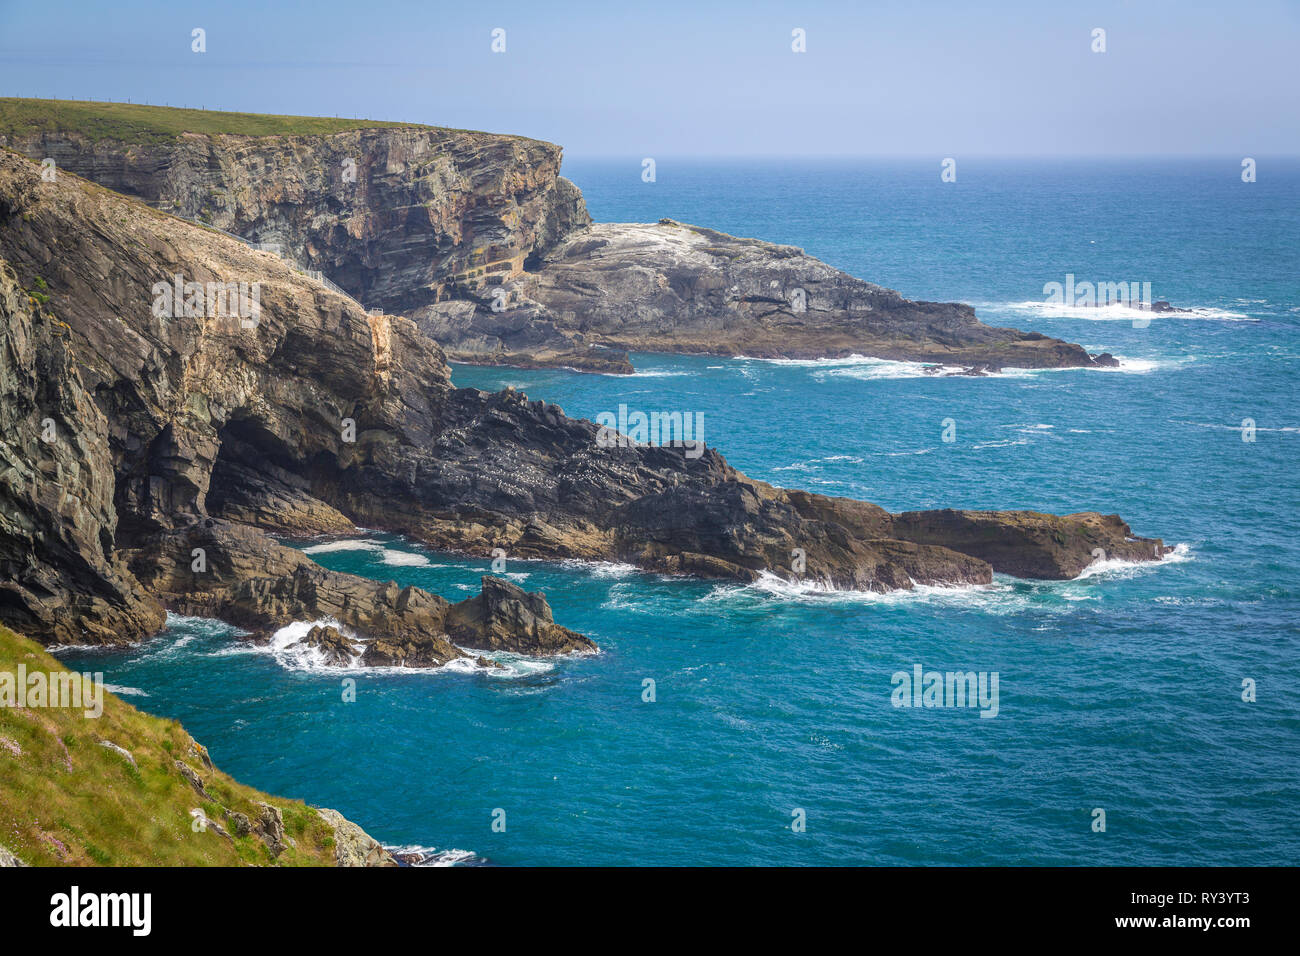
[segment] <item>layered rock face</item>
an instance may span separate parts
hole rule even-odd
[[[140,145],[69,132],[0,136],[0,143],[39,161],[52,158],[59,168],[252,241],[279,244],[288,258],[326,275],[367,306],[400,314],[452,295],[458,287],[476,288],[520,274],[527,259],[541,255],[566,235],[590,222],[580,191],[560,175],[561,151],[558,146],[528,138],[415,126],[361,129],[319,136],[259,136],[186,134],[173,141]]]
[[[108,443],[108,423],[82,382],[70,344],[70,328],[49,313],[39,300],[47,295],[32,282],[30,292],[22,288],[10,264],[0,257],[0,619],[9,626],[60,643],[108,642],[123,634],[140,634],[162,626],[162,606],[142,592],[114,551],[117,519],[113,504],[114,478]]]
[[[106,419],[107,453],[94,463],[101,499],[112,485],[117,529],[97,536],[102,562],[129,560],[134,576],[168,605],[264,629],[285,620],[330,616],[386,646],[382,662],[444,659],[459,653],[453,643],[537,651],[583,649],[578,637],[555,624],[543,603],[492,583],[474,604],[450,606],[431,595],[328,571],[265,538],[262,531],[333,532],[354,524],[408,534],[428,544],[487,556],[496,547],[512,556],[627,560],[653,570],[752,580],[765,573],[842,588],[885,590],[925,584],[986,583],[994,570],[1056,578],[1100,547],[1117,556],[1131,543],[1148,559],[1164,553],[1157,539],[1131,539],[1126,525],[1099,516],[988,512],[955,523],[940,513],[893,516],[871,504],[780,489],[745,478],[712,449],[601,443],[596,426],[508,390],[495,395],[452,387],[443,354],[412,320],[365,313],[356,303],[294,272],[282,260],[64,174],[55,182],[41,182],[38,166],[11,154],[0,154],[0,251],[26,288],[42,277],[52,313],[65,321],[78,374]],[[213,308],[208,283],[259,289],[253,319]],[[103,446],[92,415],[73,422],[78,440]],[[46,555],[56,568],[87,562],[84,534],[71,555]],[[127,640],[148,629],[144,620],[116,636]],[[107,583],[98,585],[125,609],[126,598]],[[6,543],[6,553],[25,555],[27,545]],[[21,388],[34,396],[38,385],[30,375]],[[180,275],[181,293],[165,304]]]
[[[888,289],[854,278],[796,249],[664,220],[654,224],[591,224],[580,191],[560,174],[560,148],[526,138],[413,126],[366,128],[311,136],[189,133],[134,142],[70,132],[0,131],[0,144],[102,184],[253,241],[278,244],[289,258],[326,276],[371,308],[411,317],[458,362],[630,373],[628,350],[797,358],[864,356],[934,363],[968,375],[1010,367],[1084,367],[1116,364],[1109,355],[1090,356],[1082,347],[1041,335],[985,326],[965,304],[912,302]]]

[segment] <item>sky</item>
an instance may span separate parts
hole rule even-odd
[[[179,0],[0,0],[0,95],[130,101],[250,112],[367,117],[520,134],[560,143],[569,157],[968,155],[1300,155],[1300,0],[1125,0],[1121,3],[1067,0],[891,0],[761,2],[650,0],[646,2],[474,2]],[[206,52],[192,51],[194,28],[205,31]],[[793,51],[795,29],[804,31],[806,52]],[[1094,52],[1096,29],[1105,30],[1105,52]],[[504,53],[492,49],[496,29],[504,30]]]

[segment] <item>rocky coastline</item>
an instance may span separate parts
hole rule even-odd
[[[303,269],[319,271],[368,308],[410,318],[456,362],[620,374],[633,372],[629,350],[795,359],[841,358],[853,355],[937,364],[971,374],[1019,368],[1108,367],[1116,360],[1044,335],[984,325],[967,304],[911,301],[886,288],[852,277],[794,248],[664,219],[656,223],[592,223],[580,190],[560,174],[562,151],[557,145],[521,137],[410,125],[352,129],[320,135],[184,134],[129,138],[87,133],[52,121],[37,129],[0,125],[0,145],[186,218],[280,250]]]
[[[456,606],[424,591],[327,571],[271,534],[339,534],[360,526],[405,534],[431,547],[485,556],[500,548],[513,557],[623,561],[654,571],[753,581],[765,573],[835,588],[871,590],[987,583],[995,571],[1049,579],[1075,576],[1101,547],[1110,556],[1154,561],[1168,549],[1157,539],[1137,538],[1118,517],[1010,512],[922,512],[894,516],[868,503],[772,487],[735,471],[715,450],[639,445],[600,447],[596,426],[511,390],[495,394],[452,387],[444,353],[413,319],[368,312],[273,256],[63,172],[54,183],[26,158],[0,153],[0,303],[5,318],[3,470],[0,474],[0,620],[49,644],[132,641],[159,630],[165,609],[216,616],[259,633],[293,621],[332,617],[371,643],[369,662],[429,665],[464,656],[458,645],[544,654],[590,649],[590,641],[552,622],[545,600],[486,578],[482,595]],[[257,322],[181,309],[159,315],[157,291],[180,276],[198,283],[259,285]]]

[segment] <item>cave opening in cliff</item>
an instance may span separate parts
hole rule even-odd
[[[206,502],[210,516],[283,530],[322,530],[338,523],[337,513],[319,497],[338,487],[340,470],[333,456],[321,451],[305,459],[286,442],[254,418],[236,416],[218,431],[219,447],[212,471]]]

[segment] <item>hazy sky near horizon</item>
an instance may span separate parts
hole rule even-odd
[[[268,113],[358,116],[523,134],[563,144],[570,157],[874,155],[1300,154],[1300,0],[1113,0],[1106,2],[911,0],[907,2],[580,2],[293,2],[144,0],[0,2],[0,95],[117,100]],[[191,52],[191,30],[205,29],[207,52]],[[806,31],[806,53],[792,52],[793,29]],[[491,51],[493,29],[505,29],[505,53]],[[1106,30],[1106,53],[1093,53],[1093,31]]]

